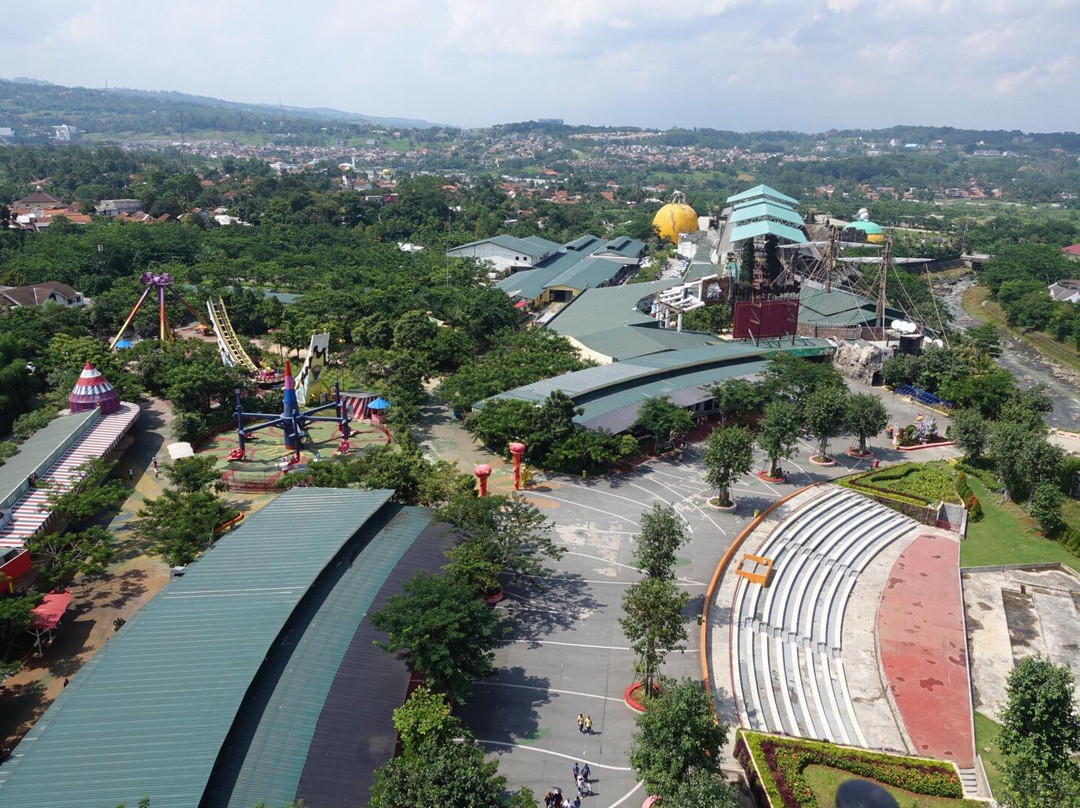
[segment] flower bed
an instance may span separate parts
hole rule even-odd
[[[819,805],[811,789],[803,777],[803,771],[808,765],[816,764],[833,768],[919,794],[953,798],[963,798],[962,786],[956,769],[948,764],[932,760],[863,751],[822,742],[775,736],[740,730],[734,754],[746,772],[752,792],[773,808],[832,808]]]

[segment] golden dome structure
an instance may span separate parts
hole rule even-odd
[[[678,245],[679,234],[693,232],[698,229],[698,216],[694,209],[686,203],[683,192],[675,191],[672,196],[671,201],[663,206],[654,216],[652,223],[661,238]]]

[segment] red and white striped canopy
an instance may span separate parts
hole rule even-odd
[[[72,412],[80,412],[100,407],[103,415],[115,414],[120,408],[120,399],[118,393],[99,370],[95,368],[91,362],[87,361],[81,374],[69,397],[69,406]]]

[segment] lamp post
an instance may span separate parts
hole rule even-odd
[[[520,442],[514,442],[509,444],[509,450],[513,456],[514,468],[514,491],[520,490],[520,473],[522,456],[526,450],[526,446]]]
[[[478,478],[480,489],[479,495],[484,498],[487,494],[487,481],[492,472],[490,465],[484,464],[479,464],[474,467],[474,475]]]

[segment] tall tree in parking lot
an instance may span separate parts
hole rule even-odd
[[[848,395],[846,389],[841,386],[825,386],[816,390],[807,397],[803,412],[809,435],[817,441],[818,460],[828,461],[828,449],[830,440],[840,434],[843,424]]]
[[[664,396],[646,398],[641,404],[633,427],[651,434],[659,446],[668,442],[676,443],[693,428],[693,418],[686,409],[675,404]]]
[[[645,576],[653,578],[673,578],[673,569],[676,559],[675,552],[689,540],[685,524],[672,505],[656,503],[651,510],[643,513],[641,517],[641,530],[635,543],[634,556],[638,567]]]
[[[780,476],[780,460],[791,457],[800,434],[801,427],[797,411],[794,405],[786,401],[774,400],[766,406],[757,437],[758,444],[765,453],[769,461],[769,476],[775,478]]]
[[[689,679],[664,680],[657,696],[649,699],[647,710],[637,717],[637,727],[633,737],[629,757],[636,776],[644,782],[647,793],[659,795],[664,803],[687,789],[700,789],[706,786],[701,777],[719,777],[723,749],[727,742],[728,726],[716,721],[712,713],[711,695],[705,692],[700,684]],[[732,805],[725,800],[720,806]],[[704,790],[714,791],[711,786]]]
[[[680,591],[672,579],[646,577],[627,588],[622,603],[625,614],[619,622],[636,655],[635,672],[646,693],[652,693],[658,681],[660,667],[671,650],[679,650],[687,638],[682,611],[689,598],[688,592]]]
[[[858,452],[866,455],[868,439],[878,434],[886,427],[888,420],[888,412],[878,396],[872,393],[861,393],[848,396],[843,415],[845,430],[858,439]]]
[[[370,615],[373,627],[387,634],[388,640],[378,644],[389,653],[404,652],[404,657],[410,668],[422,675],[431,689],[444,694],[458,702],[464,702],[470,694],[472,680],[489,677],[494,673],[494,649],[503,635],[497,612],[486,605],[482,599],[465,592],[446,576],[420,572],[403,585],[404,594],[392,596],[382,608]]]
[[[717,503],[721,507],[729,507],[732,503],[730,495],[730,486],[740,477],[749,471],[753,463],[753,437],[749,431],[743,427],[732,426],[715,429],[708,437],[702,458],[706,468],[706,483],[718,491]]]
[[[1006,758],[1004,775],[1006,798],[1012,808],[1050,808],[1054,806],[1075,805],[1080,792],[1080,769],[1072,758],[1080,748],[1080,724],[1074,699],[1074,678],[1066,665],[1056,665],[1045,657],[1038,655],[1021,660],[1008,675],[1006,688],[1007,698],[1000,715],[1002,727],[999,737],[999,748]]]

